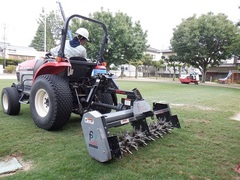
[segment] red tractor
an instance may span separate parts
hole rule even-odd
[[[142,145],[147,145],[146,141],[153,140],[171,132],[174,127],[180,128],[180,124],[177,115],[172,115],[168,104],[158,103],[153,103],[153,109],[142,96],[137,88],[132,89],[131,91],[121,90],[115,82],[112,75],[106,72],[106,68],[103,65],[103,54],[108,37],[107,28],[102,22],[76,14],[71,16],[65,21],[65,25],[62,33],[61,46],[56,59],[48,57],[44,59],[26,61],[20,64],[17,69],[17,83],[13,83],[11,87],[7,87],[2,90],[1,99],[2,108],[4,113],[10,115],[16,115],[20,113],[20,104],[30,104],[30,109],[33,120],[38,127],[47,130],[54,130],[62,128],[68,121],[72,113],[80,114],[82,129],[88,150],[90,155],[97,160],[103,162],[107,161],[115,157],[120,158],[123,153],[127,152],[131,153],[132,149],[136,149]],[[103,36],[99,53],[95,61],[89,61],[80,57],[65,58],[64,51],[69,21],[73,18],[80,18],[100,25],[103,29]],[[130,123],[135,130],[132,132],[124,133],[118,137],[113,135],[109,132],[109,128],[125,125]],[[158,120],[148,125],[147,118],[154,119],[154,115]],[[121,95],[121,102],[118,103],[117,93]]]
[[[193,83],[197,85],[198,85],[199,79],[199,75],[195,73],[191,73],[193,74],[182,75],[179,77],[179,81],[184,84],[188,84]]]
[[[108,39],[107,28],[102,22],[76,14],[69,17],[65,23],[65,27],[62,30],[62,37],[60,50],[56,59],[48,57],[44,59],[26,61],[18,65],[17,70],[17,83],[13,83],[11,87],[4,88],[2,92],[2,104],[3,112],[10,115],[17,115],[20,111],[20,104],[30,104],[31,115],[36,125],[43,129],[50,130],[58,129],[64,126],[68,121],[72,112],[82,115],[87,111],[94,109],[99,111],[102,113],[107,113],[111,111],[111,106],[117,105],[117,100],[116,93],[107,91],[108,88],[116,89],[118,88],[111,76],[112,75],[106,73],[106,68],[103,64],[103,56],[105,45]],[[104,32],[99,53],[97,59],[93,62],[87,61],[86,59],[79,57],[73,57],[69,59],[65,57],[64,52],[65,43],[68,30],[69,21],[73,18],[81,18],[91,22],[96,23],[102,27]]]

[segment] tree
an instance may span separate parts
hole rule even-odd
[[[46,47],[47,51],[56,46],[57,42],[59,42],[60,38],[60,34],[59,31],[63,26],[63,22],[62,18],[60,18],[59,14],[54,12],[55,11],[52,11],[48,14],[46,14]],[[37,22],[39,25],[34,37],[30,45],[30,47],[34,47],[36,50],[40,51],[44,51],[44,40],[45,18],[44,11],[41,15],[40,13],[40,17]]]
[[[162,60],[157,61],[153,61],[152,64],[155,68],[155,75],[156,79],[157,79],[159,71],[161,71],[159,70],[165,66],[164,64],[164,60],[160,59]]]
[[[234,55],[239,58],[240,58],[240,33],[237,33],[237,35],[235,43],[232,44],[231,50],[232,50]],[[236,24],[236,25],[238,28],[239,30],[240,26],[240,22],[239,20]]]
[[[128,15],[120,12],[114,14],[108,11],[100,10],[102,11],[91,14],[90,15],[91,18],[96,19],[103,22],[107,25],[109,37],[109,41],[107,45],[106,50],[104,54],[104,59],[107,63],[108,67],[112,64],[117,65],[128,63],[128,61],[136,60],[137,61],[141,59],[143,55],[143,52],[147,49],[146,40],[147,36],[147,32],[144,32],[142,29],[139,21],[133,23],[131,17],[127,16]],[[96,52],[98,52],[102,38],[103,33],[101,29],[98,25],[84,21],[73,21],[70,28],[74,30],[80,26],[87,28],[89,30],[90,34],[91,43],[87,43],[88,58],[96,58]]]
[[[236,41],[234,42],[230,48],[230,49],[234,56],[237,56],[235,57],[240,58],[240,34],[235,35],[237,36],[236,39]]]
[[[236,26],[231,21],[227,19],[227,16],[223,14],[219,14],[215,15],[210,12],[207,15],[201,15],[198,19],[195,15],[185,20],[183,20],[181,24],[177,26],[174,30],[173,36],[171,40],[171,44],[173,51],[177,53],[178,58],[181,62],[190,64],[194,67],[199,68],[202,74],[202,82],[205,82],[206,71],[208,66],[218,66],[222,60],[229,58],[232,54],[232,50],[231,46],[236,42],[236,38],[238,30]]]
[[[107,26],[110,40],[106,47],[104,55],[104,59],[107,63],[108,69],[111,64],[113,64],[116,66],[126,63],[131,60],[132,61],[133,59],[137,61],[141,59],[143,55],[143,53],[147,48],[147,32],[143,31],[139,21],[133,23],[131,18],[125,14],[120,12],[113,14],[111,12],[101,9],[101,11],[90,14],[90,18],[96,19],[105,23]],[[100,48],[100,44],[102,40],[103,31],[101,27],[94,23],[90,23],[89,21],[81,20],[79,18],[75,18],[71,20],[69,27],[71,32],[75,32],[79,27],[84,27],[89,30],[91,42],[87,44],[87,48],[88,58],[96,59]],[[46,17],[47,50],[49,50],[53,47],[56,46],[60,39],[59,30],[63,27],[63,23],[62,19],[58,13],[52,11]],[[44,47],[44,11],[38,20],[39,25],[34,38],[31,43],[30,46],[35,48],[36,50],[43,51]]]
[[[165,58],[165,60],[168,65],[169,66],[173,68],[173,82],[175,79],[177,70],[179,70],[181,66],[180,61],[179,61],[177,56],[175,55],[170,55],[169,58]]]
[[[145,54],[143,57],[143,65],[145,66],[147,73],[147,77],[151,76],[150,75],[150,71],[149,68],[153,63],[153,59],[151,55],[149,54]]]
[[[139,66],[143,64],[143,61],[141,60],[131,60],[133,61],[129,61],[128,63],[134,66],[135,66],[136,69],[135,74],[135,78],[139,77],[138,76],[138,70]]]

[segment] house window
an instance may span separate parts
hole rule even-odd
[[[14,53],[16,52],[16,49],[8,49],[9,52]]]
[[[163,69],[163,71],[167,71],[167,66],[164,66]]]

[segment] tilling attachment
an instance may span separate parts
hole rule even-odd
[[[91,111],[84,114],[81,122],[82,128],[84,135],[85,140],[88,150],[90,156],[97,160],[101,162],[105,162],[110,160],[115,157],[116,158],[121,158],[124,153],[128,153],[132,154],[134,150],[138,150],[140,146],[145,146],[151,141],[161,138],[166,134],[171,133],[174,127],[181,128],[177,115],[172,116],[170,109],[168,104],[153,103],[153,111],[149,104],[143,99],[139,99],[132,102],[132,107],[128,109],[106,114],[102,114],[97,111]],[[118,136],[114,136],[110,135],[109,128],[121,126],[129,123],[134,127],[132,132],[119,133]],[[155,114],[157,120],[147,124],[146,118],[150,117],[153,119]]]
[[[95,159],[101,162],[105,162],[110,160],[113,158],[121,158],[124,153],[128,153],[132,154],[134,150],[138,150],[140,146],[146,146],[149,141],[154,141],[161,138],[166,134],[172,133],[173,128],[181,128],[177,115],[172,115],[168,104],[158,103],[153,103],[153,111],[152,109],[146,100],[143,99],[140,93],[137,89],[133,89],[133,91],[128,91],[116,90],[120,94],[126,94],[128,98],[122,99],[122,109],[115,112],[108,113],[106,114],[102,114],[96,110],[87,112],[83,115],[81,123],[83,132],[89,155]],[[130,131],[123,133],[119,133],[118,136],[110,135],[109,128],[121,126],[131,123],[134,131]],[[146,118],[150,117],[153,120],[155,115],[156,119],[148,125]]]

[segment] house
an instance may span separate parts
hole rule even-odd
[[[157,49],[150,47],[148,47],[146,51],[145,53],[144,51],[144,54],[148,54],[152,57],[153,61],[157,61],[161,59],[161,51]]]
[[[11,45],[10,43],[2,42],[0,42],[0,58],[4,59],[8,59],[21,60],[21,61],[26,60],[37,59],[39,56],[38,52],[32,47],[27,47]],[[3,74],[4,69],[3,68],[5,64],[4,65],[0,65],[0,74]]]
[[[156,72],[156,68],[152,66],[148,67],[148,69],[144,68],[144,66],[143,65],[138,68],[138,77],[148,76],[148,75],[152,76],[156,76],[169,77],[173,75],[174,71],[173,72],[173,67],[169,67],[167,63],[165,63],[165,67],[164,67],[160,69]],[[144,54],[148,54],[152,57],[153,61],[157,61],[161,60],[164,55],[165,58],[169,58],[169,56],[174,55],[176,55],[176,53],[169,49],[159,50],[155,48],[151,47],[148,47]],[[123,71],[124,76],[130,77],[134,77],[135,75],[136,70],[135,66],[127,64],[122,64],[119,68],[119,69],[115,71],[110,71],[117,76],[119,76],[121,75],[121,71]],[[178,70],[176,73],[176,75],[180,74]],[[193,69],[189,68],[189,72]],[[185,73],[185,70],[183,70],[184,72],[182,73]]]
[[[222,62],[219,66],[215,67],[211,67],[207,69],[206,76],[206,81],[217,81],[222,78],[226,78],[230,71],[232,75],[228,78],[229,82],[233,83],[240,82],[240,69],[239,71],[240,64],[240,60],[239,60],[235,58],[231,58],[233,59],[223,60]],[[195,68],[191,67],[182,67],[179,73],[177,70],[176,74],[186,74],[192,71],[193,71],[197,72],[200,76],[201,78],[201,73],[199,69]],[[167,58],[171,55],[175,55],[175,53],[171,50],[166,49],[166,50],[161,50],[162,56],[166,56],[164,57]],[[162,75],[163,76],[167,74],[172,73],[170,69],[168,73],[167,70],[168,69],[169,69],[166,64],[166,68],[164,71]]]
[[[118,77],[122,76],[121,75],[122,72],[124,76],[129,77],[135,77],[136,73],[136,67],[132,65],[128,64],[121,64],[123,65],[119,66],[118,70],[111,70],[110,72],[117,76]],[[161,54],[160,50],[150,47],[148,47],[145,53],[144,51],[144,54],[150,54],[150,55],[154,61],[159,61],[161,58]],[[140,66],[138,70],[137,78],[138,77],[143,77],[143,69],[142,67],[144,66]]]
[[[177,54],[170,49],[164,49],[159,52],[161,52],[161,56],[164,56],[167,60],[170,56],[175,55]]]
[[[26,60],[35,59],[39,56],[37,51],[32,47],[28,47],[18,46],[12,45],[9,43],[0,42],[0,57],[8,59],[22,60]]]
[[[228,79],[228,82],[233,83],[240,82],[240,69],[239,71],[240,60],[236,58],[232,58],[232,59],[222,61],[222,65],[221,63],[218,67],[211,67],[207,69],[206,76],[206,81],[218,81],[219,79],[226,78],[231,70],[231,74]]]

